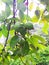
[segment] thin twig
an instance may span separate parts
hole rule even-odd
[[[2,52],[5,51],[5,48],[7,44],[8,36],[9,38],[9,33],[12,21],[8,24],[10,24],[9,27],[9,28],[6,40],[5,39],[5,44],[3,50],[2,48]]]
[[[16,14],[16,0],[13,0],[13,18],[15,18]]]
[[[17,0],[13,0],[13,18],[16,18],[16,12],[17,12],[16,8],[16,4]],[[15,24],[15,19],[14,21],[14,26]],[[16,30],[14,34],[16,35]]]

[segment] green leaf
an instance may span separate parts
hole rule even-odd
[[[28,23],[25,23],[25,28],[29,30],[34,29],[33,26],[34,25],[30,22],[26,22]]]
[[[23,56],[27,55],[29,52],[29,45],[27,41],[22,41],[24,42],[20,43],[20,47],[18,48],[14,51],[14,55]]]
[[[38,18],[39,17],[35,16],[31,18],[31,21],[34,22],[38,22]]]
[[[41,44],[38,44],[38,48],[42,50],[45,50],[46,48],[47,47]]]
[[[39,43],[37,38],[31,37],[30,41],[32,42],[33,46],[37,49]]]
[[[16,31],[16,32],[20,32],[23,36],[26,34],[26,30],[23,23],[17,22],[14,27]]]
[[[37,47],[38,48],[42,50],[43,48],[43,51],[46,47],[38,42],[40,41],[45,44],[45,42],[44,38],[41,37],[37,35],[34,35],[27,38],[28,43],[32,45],[31,47],[32,49],[36,49],[37,51]],[[40,46],[41,44],[41,48]]]
[[[3,25],[2,30],[2,34],[6,37],[7,37],[8,31],[6,27],[6,26]]]
[[[25,41],[25,42],[21,44],[22,55],[27,55],[29,51],[29,45],[27,41]]]
[[[39,40],[44,44],[46,43],[46,40],[42,37],[38,35],[33,35],[33,37],[38,39]]]
[[[33,48],[37,48],[38,40],[38,39],[30,37],[31,38],[27,38],[28,43],[33,45]]]
[[[15,26],[14,27],[15,30],[18,30],[20,28],[21,24],[20,22],[16,22]]]
[[[48,25],[49,27],[48,23],[45,23],[42,29],[42,31],[46,34],[48,34]]]
[[[11,47],[15,47],[17,43],[21,42],[20,41],[20,38],[16,35],[17,36],[13,36],[11,39],[10,44]]]
[[[2,52],[3,46],[4,45],[0,44],[0,54]]]
[[[14,36],[14,34],[15,30],[10,30],[10,35]]]
[[[24,4],[25,3],[20,2],[22,3],[17,3],[17,8],[22,11],[22,12],[26,10],[26,8]]]
[[[26,23],[26,21],[31,21],[31,20],[30,16],[28,16],[24,14],[23,16],[24,16],[22,20],[22,22]]]
[[[38,52],[37,51],[37,50],[35,46],[31,43],[30,46],[30,54]]]

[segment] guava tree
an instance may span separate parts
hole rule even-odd
[[[2,13],[0,14],[0,22],[1,22],[1,26],[0,26],[0,38],[2,35],[6,37],[5,44],[4,45],[0,44],[0,46],[1,48],[0,48],[0,63],[2,65],[4,64],[4,65],[12,65],[12,64],[9,63],[12,62],[15,60],[19,59],[21,61],[21,63],[18,62],[17,64],[13,64],[13,65],[31,65],[27,61],[28,60],[30,59],[29,57],[31,57],[30,63],[32,63],[32,65],[37,63],[34,61],[34,58],[35,56],[38,56],[38,52],[39,50],[41,51],[46,49],[45,43],[46,44],[46,40],[42,37],[40,35],[34,34],[33,35],[29,32],[30,30],[34,30],[33,22],[39,20],[40,17],[42,18],[40,19],[41,22],[43,20],[43,17],[44,17],[43,13],[45,10],[42,10],[42,11],[41,10],[37,10],[35,11],[35,16],[33,18],[30,18],[30,16],[28,15],[28,10],[30,9],[28,8],[29,3],[28,0],[11,0],[9,1],[9,0],[2,0],[5,3],[5,11],[2,11]],[[44,32],[47,33],[47,28],[48,28],[48,26],[47,27],[48,23],[47,22],[44,24],[43,30]],[[17,11],[19,11],[19,17],[17,17]],[[25,10],[27,10],[27,14],[24,14]],[[12,15],[11,19],[9,16]],[[25,63],[25,58],[27,59]],[[26,58],[29,58],[29,59]],[[30,6],[31,7],[31,5]],[[13,9],[11,10],[11,9]],[[45,2],[45,1],[44,1]],[[42,17],[43,16],[43,17]],[[35,19],[36,19],[36,20]],[[46,29],[46,30],[45,29]],[[34,55],[33,55],[34,54]],[[24,61],[23,61],[24,60]]]

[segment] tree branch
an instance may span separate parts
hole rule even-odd
[[[17,0],[13,0],[13,18],[17,17],[16,16],[16,12],[17,12],[16,8],[16,4]],[[14,21],[14,26],[15,24],[15,19]],[[15,34],[16,36],[16,32],[15,30]]]
[[[7,44],[8,36],[9,38],[9,33],[12,21],[9,23],[9,27],[7,36],[4,47],[2,50],[2,54],[3,52],[4,50],[5,52],[5,48]]]

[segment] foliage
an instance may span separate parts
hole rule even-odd
[[[5,11],[2,11],[2,15],[1,13],[0,17],[1,24],[0,29],[0,37],[2,37],[2,35],[6,37],[5,44],[4,45],[0,44],[0,64],[3,65],[3,64],[6,65],[34,65],[38,64],[36,65],[40,64],[41,61],[41,63],[45,62],[46,59],[48,63],[49,61],[48,62],[49,57],[47,60],[47,56],[45,58],[45,55],[47,55],[47,51],[46,49],[47,49],[46,45],[46,41],[42,36],[35,34],[32,35],[29,31],[32,30],[34,30],[34,27],[33,22],[38,22],[39,23],[43,21],[44,21],[44,25],[42,29],[42,33],[43,32],[47,34],[48,34],[49,22],[48,24],[49,20],[48,18],[49,16],[48,15],[44,15],[45,11],[45,8],[44,10],[40,10],[40,9],[38,6],[36,10],[35,9],[35,13],[34,17],[31,18],[28,14],[28,4],[28,0],[27,1],[26,3],[25,2],[24,0],[18,0],[17,3],[17,7],[19,11],[19,17],[16,17],[17,10],[16,9],[16,2],[15,4],[16,0],[11,1],[13,0],[8,1],[10,0],[1,0],[6,4]],[[13,15],[12,13],[13,17],[9,18],[8,17],[10,16],[12,11],[11,10],[12,4],[13,6]],[[32,4],[31,3],[29,8],[31,12],[32,6],[31,8]],[[27,15],[24,14],[25,10],[27,10]],[[45,0],[44,1],[46,4],[47,2],[48,1],[45,2]],[[27,6],[24,4],[26,4],[27,2]],[[40,18],[41,16],[41,20]],[[48,8],[47,9],[48,11]],[[49,54],[49,51],[48,52]],[[44,53],[41,53],[42,52]]]

